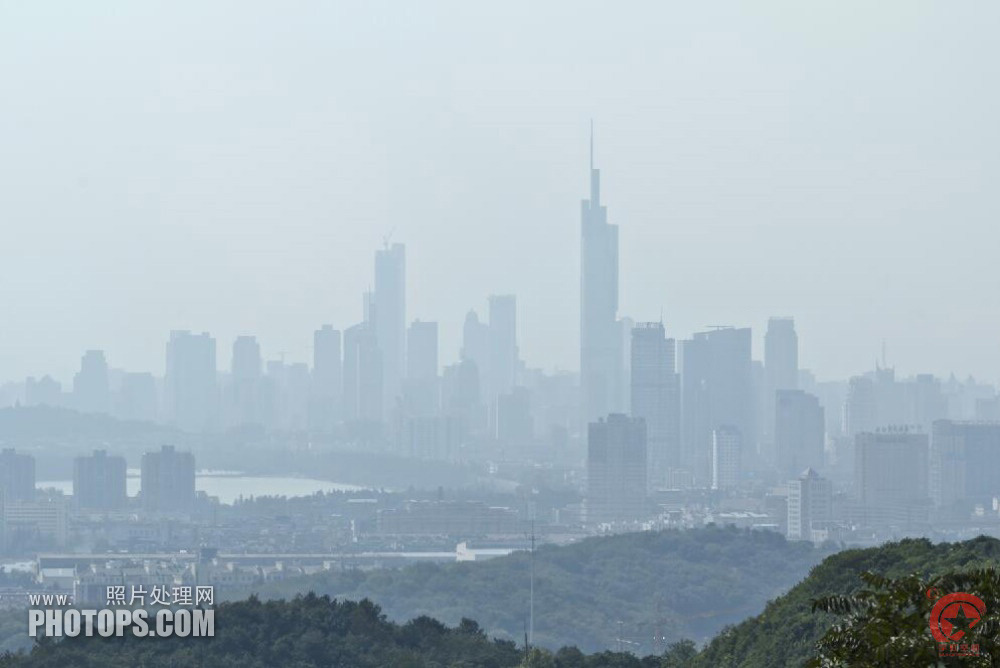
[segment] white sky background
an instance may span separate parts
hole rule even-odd
[[[312,331],[326,321],[342,328],[361,319],[361,292],[373,282],[373,253],[387,232],[408,246],[408,317],[441,321],[441,362],[456,359],[464,313],[473,306],[484,316],[488,293],[517,293],[521,354],[531,366],[578,368],[579,200],[587,194],[587,122],[594,117],[605,201],[621,235],[621,313],[639,320],[665,319],[669,334],[683,338],[709,324],[753,325],[757,351],[768,315],[793,315],[800,334],[801,363],[828,379],[869,369],[886,338],[890,362],[904,375],[922,371],[1000,378],[998,107],[1000,3],[992,2],[506,2],[61,2],[0,0],[0,381],[50,373],[69,382],[85,348],[105,348],[111,366],[162,373],[169,329],[208,330],[218,339],[219,368],[228,368],[234,336],[256,334],[267,358],[310,359]]]

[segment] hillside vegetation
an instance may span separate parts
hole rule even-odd
[[[817,643],[838,619],[834,614],[813,610],[813,601],[837,595],[847,596],[863,589],[862,573],[869,572],[891,578],[914,576],[925,579],[970,571],[996,564],[1000,556],[1000,540],[981,537],[966,542],[934,544],[925,539],[909,539],[873,548],[847,550],[829,557],[813,570],[809,576],[783,596],[768,604],[762,613],[724,631],[712,640],[693,663],[694,668],[771,668],[801,666],[817,655]],[[919,630],[930,638],[926,625]]]
[[[761,612],[767,602],[788,590],[831,550],[820,550],[807,543],[791,543],[775,533],[711,527],[697,530],[638,533],[588,539],[569,546],[541,546],[535,554],[535,643],[552,649],[572,644],[589,653],[617,647],[618,630],[636,652],[644,654],[663,649],[652,641],[658,630],[667,644],[688,638],[703,644],[726,626]],[[489,635],[521,642],[528,614],[529,584],[529,554],[522,552],[484,562],[437,565],[424,564],[397,570],[329,572],[256,587],[254,592],[266,599],[289,598],[308,591],[351,600],[369,598],[377,602],[392,620],[404,621],[424,614],[454,625],[464,618],[476,619]]]

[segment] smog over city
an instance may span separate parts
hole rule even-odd
[[[691,667],[995,665],[1000,651],[1000,473],[1000,311],[996,309],[1000,155],[998,6],[990,2],[532,3],[269,1],[181,3],[42,0],[0,6],[0,595],[0,666],[110,665]]]

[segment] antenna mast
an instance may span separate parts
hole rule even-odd
[[[529,557],[530,565],[529,605],[529,623],[528,640],[530,644],[533,644],[534,614],[534,574],[535,567],[534,563],[535,547],[535,538],[534,519],[531,520],[530,553]]]

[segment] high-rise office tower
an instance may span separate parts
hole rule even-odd
[[[438,322],[422,321],[418,319],[412,322],[407,333],[407,378],[415,380],[438,378]]]
[[[846,436],[853,438],[860,433],[873,431],[878,425],[875,386],[871,378],[864,376],[855,376],[849,379],[847,394],[844,402],[843,417],[843,431]]]
[[[768,322],[768,328],[765,334],[765,372],[768,386],[774,390],[784,389],[789,390],[798,388],[798,338],[795,330],[793,318],[783,317],[771,317]]]
[[[330,325],[324,325],[313,333],[313,364],[310,393],[310,423],[313,428],[329,432],[342,417],[342,398],[344,382],[341,343],[341,332]]]
[[[820,476],[811,468],[804,471],[798,478],[791,480],[788,484],[787,517],[787,539],[792,540],[813,540],[813,531],[823,531],[832,518],[832,483]]]
[[[232,351],[231,372],[234,381],[255,381],[260,378],[262,370],[262,359],[260,346],[255,336],[238,336],[234,342]]]
[[[375,280],[373,324],[376,342],[381,351],[383,407],[388,411],[395,405],[401,391],[405,368],[406,340],[406,308],[405,245],[398,244],[387,245],[375,253]]]
[[[408,416],[430,417],[438,414],[440,407],[440,388],[438,368],[438,323],[415,320],[410,326],[407,333],[407,374],[404,391],[406,412]]]
[[[798,390],[798,339],[792,318],[784,317],[773,317],[769,319],[764,342],[765,346],[763,396],[761,404],[764,412],[760,417],[761,421],[762,443],[765,457],[773,462],[776,457],[775,448],[775,397],[777,390]]]
[[[616,322],[616,337],[618,345],[617,355],[619,360],[617,366],[618,374],[613,384],[612,396],[615,400],[614,412],[629,413],[631,405],[631,355],[632,331],[636,323],[632,318],[626,316],[619,318]]]
[[[363,322],[348,328],[344,333],[344,384],[343,399],[345,421],[381,422],[383,418],[383,372],[382,352],[376,341],[376,337],[371,322]]]
[[[262,362],[260,346],[256,338],[252,336],[238,336],[234,342],[232,350],[231,372],[232,418],[235,425],[262,424],[261,405],[260,407]]]
[[[585,424],[620,408],[618,392],[622,377],[621,332],[617,321],[618,299],[618,227],[607,223],[607,210],[600,200],[600,171],[593,166],[593,134],[591,131],[590,184],[590,198],[581,202],[581,286],[580,365],[581,375],[582,419]]]
[[[611,414],[607,418],[588,424],[588,472],[586,501],[586,518],[588,523],[625,522],[640,520],[644,517],[646,509],[647,454],[645,422],[640,418],[631,418],[621,414]]]
[[[682,464],[694,475],[696,483],[707,486],[711,480],[711,462],[712,430],[725,425],[736,428],[742,436],[745,450],[753,450],[755,446],[751,439],[754,432],[754,410],[751,353],[751,329],[725,327],[694,334],[693,339],[681,341],[680,349],[682,448]]]
[[[107,414],[111,412],[110,387],[109,381],[108,368],[103,351],[97,350],[87,350],[81,360],[81,370],[74,376],[73,387],[74,407],[81,412],[90,413],[103,413]]]
[[[481,385],[478,367],[472,359],[463,357],[462,361],[445,367],[442,380],[442,402],[444,415],[456,423],[459,435],[463,437],[471,433],[482,433],[486,427],[485,409],[481,397]]]
[[[217,391],[216,342],[208,333],[194,334],[188,331],[172,331],[166,347],[165,401],[168,420],[179,428],[190,431],[203,431],[214,426],[217,415],[218,396]]]
[[[988,509],[1000,490],[1000,482],[997,477],[1000,466],[1000,423],[940,420],[933,423],[933,429],[930,443],[929,486],[931,497],[936,506],[952,511],[953,516],[968,517],[977,504]]]
[[[515,387],[508,393],[502,394],[497,397],[497,415],[495,435],[498,441],[502,444],[517,446],[524,446],[531,443],[534,435],[534,421],[531,411],[531,393],[526,387]]]
[[[158,394],[156,380],[150,372],[130,372],[123,374],[117,403],[116,414],[124,420],[156,421],[158,413]]]
[[[906,393],[909,399],[911,414],[907,424],[914,424],[929,432],[935,421],[949,418],[948,400],[942,390],[940,381],[931,374],[918,374],[908,386]]]
[[[775,425],[776,465],[782,476],[789,478],[798,474],[808,468],[825,469],[824,447],[825,443],[825,413],[817,397],[799,390],[777,390],[775,402]]]
[[[742,436],[737,428],[726,425],[722,425],[713,430],[712,461],[712,489],[721,490],[728,490],[737,486],[742,472]]]
[[[488,327],[489,369],[487,376],[491,384],[489,388],[491,406],[498,395],[509,393],[517,383],[517,371],[519,359],[516,332],[516,297],[512,295],[490,295],[489,300],[489,323]]]
[[[125,458],[120,456],[108,456],[105,450],[95,450],[92,455],[74,458],[73,489],[73,499],[76,507],[82,509],[111,511],[125,509],[127,502],[127,490],[126,486],[127,466]]]
[[[287,364],[280,360],[269,360],[266,365],[266,374],[265,379],[268,389],[269,401],[268,418],[264,423],[268,428],[290,431],[298,431],[308,428],[308,413],[311,381],[308,364],[302,362]]]
[[[929,442],[926,434],[912,433],[902,427],[891,427],[874,432],[859,433],[855,439],[855,469],[854,490],[861,509],[860,523],[870,526],[895,526],[904,527],[927,521],[930,502],[928,478],[929,474]]]
[[[0,454],[0,500],[32,502],[35,496],[35,459],[30,455],[17,453],[13,448],[4,448]]]
[[[195,498],[195,462],[193,454],[189,452],[177,452],[173,446],[165,445],[158,451],[148,452],[143,455],[141,463],[141,495],[143,509],[150,512],[191,512]]]
[[[476,368],[481,395],[484,399],[488,388],[492,386],[487,379],[488,374],[490,353],[489,348],[489,325],[480,320],[475,310],[470,310],[467,314],[463,326],[463,332],[462,345],[459,359],[471,361]]]
[[[665,484],[667,469],[680,467],[680,414],[678,378],[675,366],[675,340],[666,338],[663,324],[658,322],[637,323],[631,332],[630,396],[631,416],[645,420],[647,432],[648,465],[651,488]]]

